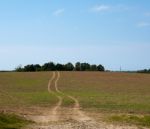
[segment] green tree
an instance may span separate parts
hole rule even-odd
[[[81,64],[80,68],[81,66],[81,71],[89,71],[90,69],[90,64],[86,63],[81,63]]]
[[[22,65],[18,65],[20,66],[16,67],[15,71],[19,72],[23,72],[24,70],[22,67]]]
[[[97,66],[97,70],[100,71],[105,71],[104,65],[103,67],[101,64]]]
[[[59,64],[56,64],[56,70],[60,71],[64,71],[65,70],[65,66],[61,64],[57,63]]]
[[[47,71],[52,71],[56,70],[56,67],[54,63],[52,62],[48,62],[50,63],[46,63],[42,66],[42,70]]]
[[[29,65],[27,65],[24,67],[24,71],[29,72],[34,72],[36,70],[33,64]]]
[[[38,64],[34,65],[33,66],[36,72],[37,71],[41,71],[41,66]]]
[[[80,71],[81,70],[80,65],[81,67],[81,63],[79,62],[78,61],[75,65],[75,69],[76,71]]]
[[[97,65],[93,64],[95,65],[91,65],[90,68],[91,71],[97,71]]]
[[[74,69],[74,68],[73,64],[69,62],[70,63],[65,64],[65,70],[68,71],[73,71]]]

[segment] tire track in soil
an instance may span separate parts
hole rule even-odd
[[[91,118],[86,115],[85,114],[84,112],[79,109],[81,108],[78,100],[74,97],[70,95],[68,95],[59,90],[58,85],[55,85],[56,92],[61,93],[59,94],[63,94],[62,95],[67,97],[73,101],[74,101],[73,111],[71,117],[71,119],[73,119],[77,121],[92,121],[92,118]],[[57,71],[58,79],[59,81],[60,77],[60,72]]]
[[[49,79],[48,88],[48,92],[51,93],[52,92],[51,88],[52,82],[55,78],[56,74],[55,76],[55,72],[53,72],[53,74],[50,80]]]
[[[58,101],[56,105],[52,110],[51,115],[52,118],[50,119],[53,121],[58,121],[60,117],[59,114],[59,110],[61,109],[62,101],[62,97],[58,95],[54,92],[51,90],[51,84],[54,77],[55,79],[55,74],[56,76],[56,80],[54,82],[54,86],[56,90],[56,88],[59,80],[59,76],[56,75],[54,71],[53,73],[53,76],[48,85],[48,92],[51,93],[52,93],[57,97]]]
[[[50,110],[52,111],[44,112],[46,114],[42,115],[28,115],[27,118],[28,119],[40,124],[44,125],[49,123],[50,122],[55,122],[59,121],[60,116],[59,113],[60,108],[61,110],[62,101],[62,97],[56,94],[58,93],[55,92],[51,89],[53,81],[54,81],[54,87],[57,87],[57,82],[58,84],[59,77],[57,77],[55,72],[53,72],[53,74],[50,80],[49,81],[47,89],[49,93],[55,95],[57,97],[58,101],[55,107],[54,107]]]

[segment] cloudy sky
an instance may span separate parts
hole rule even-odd
[[[120,66],[121,66],[123,70],[134,70],[146,68],[150,68],[150,62],[149,58],[150,54],[150,0],[0,0],[0,60],[1,58],[0,66],[0,70],[8,70],[13,69],[20,64],[24,65],[37,63],[42,64],[51,61],[63,63],[71,62],[75,63],[76,61],[93,63],[98,64],[103,64],[107,69],[114,70],[119,70]]]

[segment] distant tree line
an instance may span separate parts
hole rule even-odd
[[[42,66],[38,64],[33,64],[27,65],[23,67],[22,66],[18,66],[15,70],[15,71],[20,72],[29,72],[44,71],[105,71],[104,65],[103,67],[100,63],[99,65],[93,64],[92,65],[88,63],[82,63],[78,62],[74,65],[71,63],[70,62],[66,64],[62,64],[58,63],[56,64],[53,62],[48,62],[50,63],[46,63],[43,65]]]
[[[139,73],[150,73],[150,69],[145,69],[143,70],[136,71]]]

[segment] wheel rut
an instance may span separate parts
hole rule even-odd
[[[93,120],[90,118],[82,111],[79,109],[81,108],[78,100],[74,97],[70,95],[66,94],[60,90],[58,86],[58,82],[60,78],[60,72],[56,71],[58,72],[53,72],[52,76],[49,81],[48,84],[48,85],[47,89],[49,93],[54,95],[58,100],[58,101],[54,107],[48,112],[47,113],[46,115],[42,115],[34,116],[32,115],[27,117],[29,118],[37,123],[46,124],[48,124],[50,122],[59,122],[57,121],[63,120],[63,118],[61,119],[61,116],[63,108],[62,106],[63,98],[66,97],[70,99],[70,100],[74,102],[73,107],[74,108],[67,108],[67,113],[64,114],[63,115],[64,119],[66,120],[67,117],[67,120],[71,120],[80,121],[78,122],[83,121],[87,121],[91,120],[89,121]],[[68,112],[69,112],[70,112],[69,115]]]
[[[78,121],[90,121],[93,119],[91,118],[86,115],[85,114],[84,112],[79,109],[81,108],[78,100],[74,97],[70,95],[66,94],[63,92],[59,90],[58,85],[55,85],[56,92],[57,92],[63,95],[64,96],[68,97],[70,99],[74,102],[73,111],[72,109],[71,119]],[[60,72],[57,71],[57,74],[59,80],[60,78]]]
[[[60,113],[61,115],[60,111],[62,103],[62,99],[64,99],[59,95],[58,94],[58,93],[52,90],[53,86],[54,88],[58,86],[57,85],[59,79],[58,75],[57,77],[55,72],[53,72],[52,76],[49,81],[48,84],[48,85],[47,89],[49,93],[54,95],[58,100],[58,101],[54,107],[49,111],[45,113],[43,114],[45,115],[31,115],[27,116],[28,119],[40,124],[44,125],[49,123],[51,122],[55,122],[59,121],[60,117]]]
[[[52,81],[54,80],[54,85],[56,92],[57,90],[56,89],[59,79],[59,75],[58,77],[54,71],[53,74],[53,75],[49,82],[48,87],[48,92],[53,94],[57,97],[58,101],[55,107],[52,109],[51,114],[51,121],[58,121],[60,116],[58,115],[60,115],[60,111],[62,103],[62,99],[64,99],[55,92],[51,90]]]

